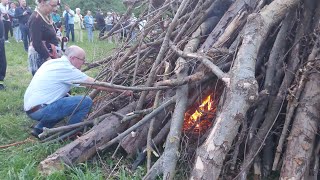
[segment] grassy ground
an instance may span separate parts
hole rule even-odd
[[[5,81],[6,89],[0,92],[0,146],[22,141],[27,140],[30,136],[30,128],[33,122],[26,115],[23,110],[23,95],[32,77],[31,74],[27,70],[27,54],[23,49],[23,43],[17,43],[11,38],[11,43],[5,45],[8,65],[7,74]],[[104,162],[104,167],[101,164],[101,160],[92,161],[89,163],[77,165],[76,167],[69,168],[63,172],[58,172],[48,177],[42,176],[38,171],[37,167],[40,161],[44,159],[63,144],[56,143],[58,144],[45,145],[40,143],[32,137],[31,139],[33,140],[24,144],[7,148],[0,148],[0,179],[10,180],[23,179],[106,179],[109,175],[104,173],[103,168],[113,168],[116,163],[107,158],[102,159]],[[85,38],[83,43],[75,43],[86,50],[87,54],[87,61],[97,60],[102,57],[111,52],[111,49],[115,47],[115,44],[110,44],[104,41],[97,41],[93,43],[88,43],[86,38]],[[124,168],[119,168],[115,179],[139,179],[137,174],[129,175]],[[88,74],[95,75],[94,71]]]

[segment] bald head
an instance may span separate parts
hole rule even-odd
[[[74,55],[81,54],[81,53],[85,54],[85,51],[80,47],[75,45],[71,45],[73,46],[68,47],[65,52],[65,54],[68,58],[71,54],[71,56]]]
[[[69,47],[68,47],[65,52],[65,54],[68,58],[72,65],[79,69],[81,69],[81,67],[85,61],[85,56],[86,56],[85,52],[82,48],[78,46],[73,45]]]

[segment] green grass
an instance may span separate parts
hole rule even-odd
[[[0,91],[0,146],[26,140],[30,135],[30,128],[34,122],[26,116],[23,110],[23,95],[32,77],[30,72],[27,69],[27,54],[23,49],[23,43],[16,43],[11,37],[11,43],[5,45],[8,66],[7,69],[7,75],[4,82],[6,87],[5,91]],[[45,177],[40,174],[38,170],[38,163],[63,145],[58,143],[56,144],[45,145],[40,143],[36,140],[22,145],[9,147],[10,148],[0,148],[0,180],[14,180],[19,179],[23,180],[42,179],[94,179],[104,179],[108,176],[102,169],[99,162],[94,163],[82,164],[69,168],[65,171],[52,174],[51,176]],[[84,43],[74,43],[85,49],[87,53],[87,61],[92,61],[97,60],[111,53],[111,50],[117,45],[108,43],[104,41],[96,41],[92,43],[87,42],[86,34],[84,34]],[[128,174],[123,168],[119,168],[119,172],[115,173],[116,179],[134,179],[138,177],[142,177],[135,174]],[[102,160],[110,163],[108,165],[111,170],[116,163],[106,156]],[[93,75],[97,73],[97,69],[96,72],[89,72],[87,73]],[[98,34],[96,30],[94,34]],[[29,152],[25,150],[29,148]]]

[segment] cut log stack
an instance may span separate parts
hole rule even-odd
[[[267,178],[280,173],[279,179],[317,179],[319,168],[319,139],[318,131],[320,112],[320,61],[319,57],[320,39],[320,0],[184,0],[179,1],[165,0],[153,1],[130,1],[128,10],[118,24],[101,39],[116,35],[121,32],[120,25],[135,7],[139,6],[142,10],[137,22],[127,26],[127,36],[111,56],[87,65],[86,70],[94,68],[99,69],[98,82],[91,85],[134,91],[133,97],[92,90],[89,95],[95,100],[95,105],[87,121],[79,126],[89,131],[63,148],[59,149],[39,164],[43,173],[50,173],[63,167],[60,163],[71,164],[83,162],[91,158],[98,152],[112,151],[116,154],[121,147],[130,157],[139,157],[133,166],[135,168],[145,160],[147,161],[147,172],[144,179],[153,179],[162,175],[163,179],[174,179],[178,165],[183,163],[182,158],[188,156],[190,167],[185,169],[184,178],[197,179],[217,179],[222,178],[247,179],[251,173],[257,179]],[[206,94],[218,96],[214,115],[207,116],[211,126],[206,132],[198,133],[185,132],[185,113],[196,104],[200,104]],[[197,136],[189,145],[197,148],[182,149],[183,136]],[[141,29],[137,28],[141,20],[147,20],[146,25]],[[134,30],[136,37],[130,37]],[[153,154],[158,156],[154,162]]]

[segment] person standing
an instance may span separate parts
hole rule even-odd
[[[64,17],[67,24],[66,31],[66,35],[68,39],[70,39],[69,36],[71,31],[72,41],[73,43],[74,41],[74,15],[75,15],[74,11],[70,9],[69,5],[65,4],[65,11],[63,13],[63,17]]]
[[[11,24],[10,17],[8,13],[9,8],[8,4],[8,0],[1,0],[0,6],[1,16],[1,20],[3,21],[4,27],[5,32],[4,33],[5,42],[8,43],[10,43],[8,39],[9,38],[8,35],[11,28]]]
[[[58,0],[36,0],[37,6],[35,10],[30,17],[28,22],[28,26],[30,30],[31,45],[29,46],[28,53],[29,69],[33,75],[45,61],[49,60],[52,58],[57,58],[57,53],[56,46],[58,46],[59,42],[56,36],[56,31],[53,25],[53,22],[50,14],[55,11],[58,5]]]
[[[113,25],[115,21],[114,17],[111,12],[107,12],[107,15],[105,19],[106,23],[106,31],[109,32],[113,27]],[[112,41],[112,36],[108,37],[108,42],[111,43]]]
[[[19,28],[18,19],[16,18],[15,17],[16,3],[13,2],[10,4],[10,8],[8,12],[12,21],[11,21],[12,23],[13,35],[16,41],[17,42],[18,42],[22,41],[21,32]]]
[[[0,20],[0,90],[3,90],[5,88],[3,80],[4,80],[6,73],[7,64],[6,62],[6,58],[4,41],[4,24],[2,20]],[[0,14],[1,16],[1,12]]]
[[[78,43],[79,42],[83,42],[82,25],[83,27],[83,18],[80,12],[81,12],[80,8],[76,8],[76,13],[74,17],[74,25],[75,35]]]
[[[88,38],[89,42],[93,42],[93,34],[94,22],[93,18],[91,14],[91,11],[87,11],[87,15],[84,17],[84,21],[85,27],[87,30],[88,34]]]
[[[54,23],[57,28],[59,26],[60,28],[62,24],[61,23],[61,18],[57,11],[57,10],[51,13],[51,14],[53,22]]]
[[[30,7],[27,7],[26,0],[20,0],[20,5],[17,9],[16,7],[15,16],[18,19],[20,31],[21,31],[22,37],[23,42],[25,51],[29,51],[28,50],[30,39],[29,32],[29,28],[27,24],[30,17],[32,13],[32,9],[31,11]]]
[[[97,23],[97,25],[99,29],[100,33],[99,34],[99,38],[103,36],[104,36],[105,26],[106,26],[103,13],[101,10],[98,10],[97,14],[96,15],[95,19]]]

